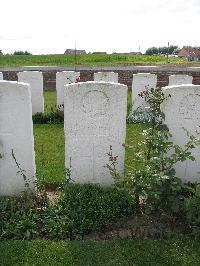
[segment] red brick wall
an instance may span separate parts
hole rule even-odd
[[[132,82],[132,78],[133,74],[141,72],[144,73],[148,73],[157,74],[158,82],[157,81],[157,86],[164,86],[168,85],[169,75],[176,74],[185,74],[193,76],[193,84],[200,85],[200,70],[195,72],[196,71],[191,71],[183,69],[183,71],[177,70],[179,71],[176,71],[175,67],[173,71],[164,71],[156,69],[152,71],[152,70],[128,70],[127,69],[123,70],[121,69],[117,70],[115,66],[114,72],[117,72],[119,76],[119,83],[125,84],[131,89]],[[47,89],[55,89],[56,85],[56,72],[61,71],[63,70],[50,69],[52,70],[42,70],[38,69],[43,72],[44,82],[44,88]],[[92,81],[94,72],[98,72],[100,70],[79,70],[79,69],[76,71],[80,71],[81,81],[85,82],[86,81]],[[4,80],[17,80],[17,73],[18,71],[0,70],[2,71],[4,76]],[[101,71],[105,71],[102,68]],[[110,70],[108,71],[112,71],[114,70]]]

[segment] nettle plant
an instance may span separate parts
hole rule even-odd
[[[178,162],[182,162],[188,159],[195,160],[194,156],[192,155],[191,150],[200,144],[199,140],[197,137],[198,133],[196,131],[195,135],[188,135],[188,140],[184,147],[181,147],[170,141],[171,135],[167,127],[164,122],[165,118],[164,114],[161,110],[161,105],[166,98],[161,88],[153,88],[143,92],[139,95],[148,102],[149,110],[148,120],[146,124],[146,128],[141,133],[141,140],[136,145],[133,139],[133,145],[125,145],[126,149],[129,149],[132,155],[123,175],[119,174],[116,169],[117,161],[117,157],[114,156],[111,147],[109,154],[109,161],[111,162],[107,165],[115,181],[115,184],[120,188],[126,189],[135,205],[136,211],[149,213],[153,211],[166,211],[172,214],[182,212],[183,208],[184,196],[188,197],[193,193],[192,186],[183,182],[177,177],[173,166]]]

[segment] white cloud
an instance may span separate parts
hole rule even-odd
[[[74,1],[62,0],[19,0],[17,1],[9,0],[1,2],[1,9],[0,24],[4,26],[0,30],[0,48],[4,53],[19,50],[27,50],[34,53],[63,53],[66,48],[73,48],[76,40],[77,48],[84,49],[88,51],[100,50],[109,52],[116,51],[137,51],[140,45],[144,52],[148,47],[166,45],[169,40],[171,44],[184,45],[200,45],[200,36],[198,33],[198,27],[200,23],[200,0],[153,0],[149,1],[145,0],[125,0],[121,1],[117,0],[78,0]]]

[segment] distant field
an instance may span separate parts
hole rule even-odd
[[[111,65],[109,66],[118,65],[134,65],[141,64],[139,65],[145,64],[143,65],[167,64],[167,58],[159,56],[135,55],[93,55],[77,55],[77,65],[84,66],[82,65],[89,66],[96,66]],[[71,66],[75,64],[75,60],[73,55],[33,55],[29,56],[19,55],[21,56],[14,55],[10,56],[4,55],[6,56],[0,56],[0,67],[4,67],[27,66]],[[200,63],[189,63],[182,59],[178,58],[169,58],[169,64],[172,65],[200,65]]]

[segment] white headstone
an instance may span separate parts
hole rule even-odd
[[[0,80],[3,80],[3,74],[4,73],[0,72]]]
[[[0,196],[9,195],[15,195],[25,190],[25,180],[19,172],[18,174],[19,169],[16,164],[14,157],[28,179],[26,181],[31,189],[34,190],[35,164],[34,142],[33,135],[32,110],[30,88],[28,84],[8,81],[0,81]]]
[[[118,83],[118,73],[112,72],[96,72],[98,73],[94,73],[94,81],[98,81],[111,82]]]
[[[190,84],[192,84],[193,78],[192,76],[186,75],[170,75],[169,78],[169,86],[174,85]]]
[[[18,81],[30,84],[31,92],[32,109],[32,113],[34,114],[38,112],[44,112],[44,106],[43,87],[43,76],[42,72],[36,71],[22,71],[24,72],[20,72],[16,75],[18,75]]]
[[[157,75],[148,73],[139,73],[137,74],[133,74],[132,87],[132,99],[133,105],[132,110],[135,110],[140,107],[143,111],[145,108],[146,107],[148,107],[148,105],[145,101],[145,99],[139,96],[140,93],[147,90],[152,88],[156,88],[157,82]]]
[[[119,172],[123,172],[124,166],[124,149],[122,145],[125,143],[126,128],[127,96],[127,87],[126,85],[103,82],[86,82],[82,83],[67,85],[65,92],[65,108],[64,112],[65,118],[65,136],[66,158],[65,156],[66,168],[71,168],[71,179],[76,182],[81,183],[93,183],[103,185],[109,185],[113,183],[109,170],[105,167],[109,162],[108,154],[110,150],[110,146],[112,146],[114,156],[118,156],[117,161],[117,169]]]
[[[73,83],[77,83],[79,81],[80,77],[80,72],[70,71],[65,71],[61,72],[57,72],[56,75],[56,82],[57,100],[57,107],[59,110],[63,110],[64,100],[64,85]]]
[[[163,88],[163,91],[167,99],[162,105],[162,109],[165,114],[165,122],[168,127],[170,132],[172,135],[172,139],[177,145],[184,146],[189,139],[187,135],[187,131],[191,135],[195,135],[195,130],[199,131],[200,121],[200,85],[178,85],[176,86],[171,86]],[[200,172],[200,147],[191,150],[192,154],[196,157],[196,161],[188,160],[184,162],[180,162],[175,165],[175,168],[177,176],[184,180],[191,181],[191,182],[199,180]]]

